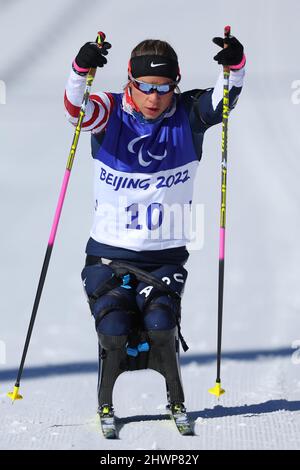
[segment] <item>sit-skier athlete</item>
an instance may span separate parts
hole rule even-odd
[[[181,76],[176,52],[168,43],[160,40],[144,40],[133,49],[128,66],[128,81],[122,93],[102,92],[91,94],[87,106],[82,131],[91,131],[91,144],[95,170],[94,183],[94,219],[86,249],[86,263],[82,273],[82,279],[96,327],[99,345],[99,372],[98,395],[100,417],[113,416],[113,389],[116,379],[123,371],[151,368],[160,372],[165,378],[170,410],[185,412],[183,391],[178,360],[179,342],[186,346],[180,332],[180,302],[188,274],[184,267],[189,255],[186,245],[189,240],[186,234],[184,218],[191,206],[196,171],[201,158],[203,138],[206,130],[222,121],[223,69],[214,88],[181,92],[178,86]],[[72,65],[72,70],[66,87],[65,106],[68,120],[76,126],[89,67],[103,67],[107,62],[106,57],[111,46],[103,37],[102,45],[90,41],[82,46]],[[234,108],[241,91],[245,72],[245,57],[243,47],[235,37],[212,39],[222,49],[214,58],[221,66],[230,66],[229,89],[229,108]],[[177,212],[171,216],[174,206]]]

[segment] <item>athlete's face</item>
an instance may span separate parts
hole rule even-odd
[[[172,99],[174,91],[173,90],[163,95],[159,95],[155,90],[150,94],[146,94],[139,90],[131,83],[130,85],[131,93],[132,98],[135,104],[139,109],[145,118],[150,119],[154,119],[158,117],[170,106]],[[157,85],[172,83],[172,80],[165,77],[151,76],[143,76],[136,79],[146,83]]]

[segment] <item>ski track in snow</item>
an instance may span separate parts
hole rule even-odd
[[[72,58],[80,45],[99,29],[99,17],[113,44],[108,66],[97,74],[95,89],[118,91],[123,83],[129,50],[144,37],[153,35],[151,23],[140,21],[128,36],[127,21],[137,10],[142,17],[145,13],[141,4],[135,0],[125,7],[116,2],[93,4],[94,13],[89,23],[83,21],[75,39],[70,27],[64,31],[63,44],[55,41],[47,50],[47,58],[36,53],[32,64],[19,71],[18,79],[7,83],[7,103],[0,106],[2,171],[0,175],[1,211],[3,222],[0,275],[2,290],[0,339],[6,347],[6,364],[0,364],[0,449],[142,449],[146,450],[257,449],[300,449],[300,365],[293,359],[292,342],[300,339],[299,248],[299,107],[291,102],[291,82],[297,78],[294,62],[298,33],[299,2],[291,1],[289,10],[278,1],[250,2],[241,15],[238,0],[205,5],[205,15],[215,21],[201,21],[200,52],[192,27],[186,27],[184,45],[173,32],[192,21],[181,0],[174,0],[171,6],[154,0],[154,12],[159,5],[160,16],[156,19],[156,33],[170,41],[180,54],[183,72],[182,89],[194,88],[200,79],[200,87],[212,86],[217,75],[217,66],[210,63],[216,47],[208,42],[226,22],[231,24],[247,47],[248,61],[245,88],[229,122],[227,226],[226,245],[222,382],[226,392],[219,402],[206,391],[214,384],[216,369],[214,357],[216,337],[219,203],[220,193],[220,126],[207,132],[194,201],[205,204],[205,241],[203,250],[192,252],[187,265],[189,275],[183,301],[183,333],[190,347],[189,353],[182,353],[182,373],[188,412],[195,425],[195,437],[181,437],[171,420],[164,419],[166,399],[163,379],[152,370],[123,374],[117,381],[114,398],[120,440],[108,441],[102,437],[96,413],[96,337],[80,283],[80,273],[84,260],[84,249],[90,224],[92,168],[88,136],[82,135],[30,347],[20,391],[25,399],[11,404],[5,393],[13,387],[51,224],[73,131],[64,119],[62,102],[63,90]],[[21,30],[25,51],[31,50],[36,39],[32,24],[36,0],[27,0],[26,7],[15,1],[3,11],[5,22],[2,33],[16,59],[22,56],[17,33],[27,15],[28,28]],[[55,0],[43,7],[40,28],[58,23],[61,30],[63,13],[71,8]],[[196,70],[194,60],[197,55],[210,66]],[[4,51],[3,70],[12,70],[8,54]],[[200,3],[194,2],[195,18],[201,18]],[[249,29],[255,11],[256,37]],[[261,33],[266,41],[267,58],[261,47]],[[281,28],[280,38],[274,37],[276,25]],[[278,50],[285,52],[278,65]],[[120,21],[114,14],[118,5]],[[53,137],[49,146],[50,130]]]

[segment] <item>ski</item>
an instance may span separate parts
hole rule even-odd
[[[182,403],[177,404],[171,404],[167,405],[167,410],[169,411],[170,417],[174,422],[177,428],[181,435],[186,436],[193,436],[194,434],[190,421],[187,414],[186,409]],[[100,419],[100,423],[103,435],[105,439],[118,439],[118,437],[113,407],[110,405],[103,405],[99,408],[98,413]]]
[[[190,436],[194,435],[194,433],[189,419],[186,410],[185,406],[181,403],[175,403],[167,405],[167,408],[170,414],[170,416],[173,420],[177,428],[181,435],[186,436]]]
[[[102,431],[104,438],[109,439],[116,439],[118,438],[115,420],[114,411],[112,406],[110,405],[103,405],[99,408],[98,412],[100,420],[100,423]]]

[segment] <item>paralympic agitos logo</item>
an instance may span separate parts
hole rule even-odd
[[[163,160],[167,155],[167,150],[165,150],[163,155],[155,155],[153,154],[149,151],[147,151],[147,155],[152,159],[148,160],[145,160],[143,155],[144,143],[145,142],[143,142],[138,151],[138,160],[140,165],[144,167],[145,167],[149,166],[152,162],[154,160]],[[144,139],[150,136],[150,134],[148,134],[136,138],[130,141],[127,147],[129,152],[135,154],[137,153],[134,149],[135,144],[143,139]]]

